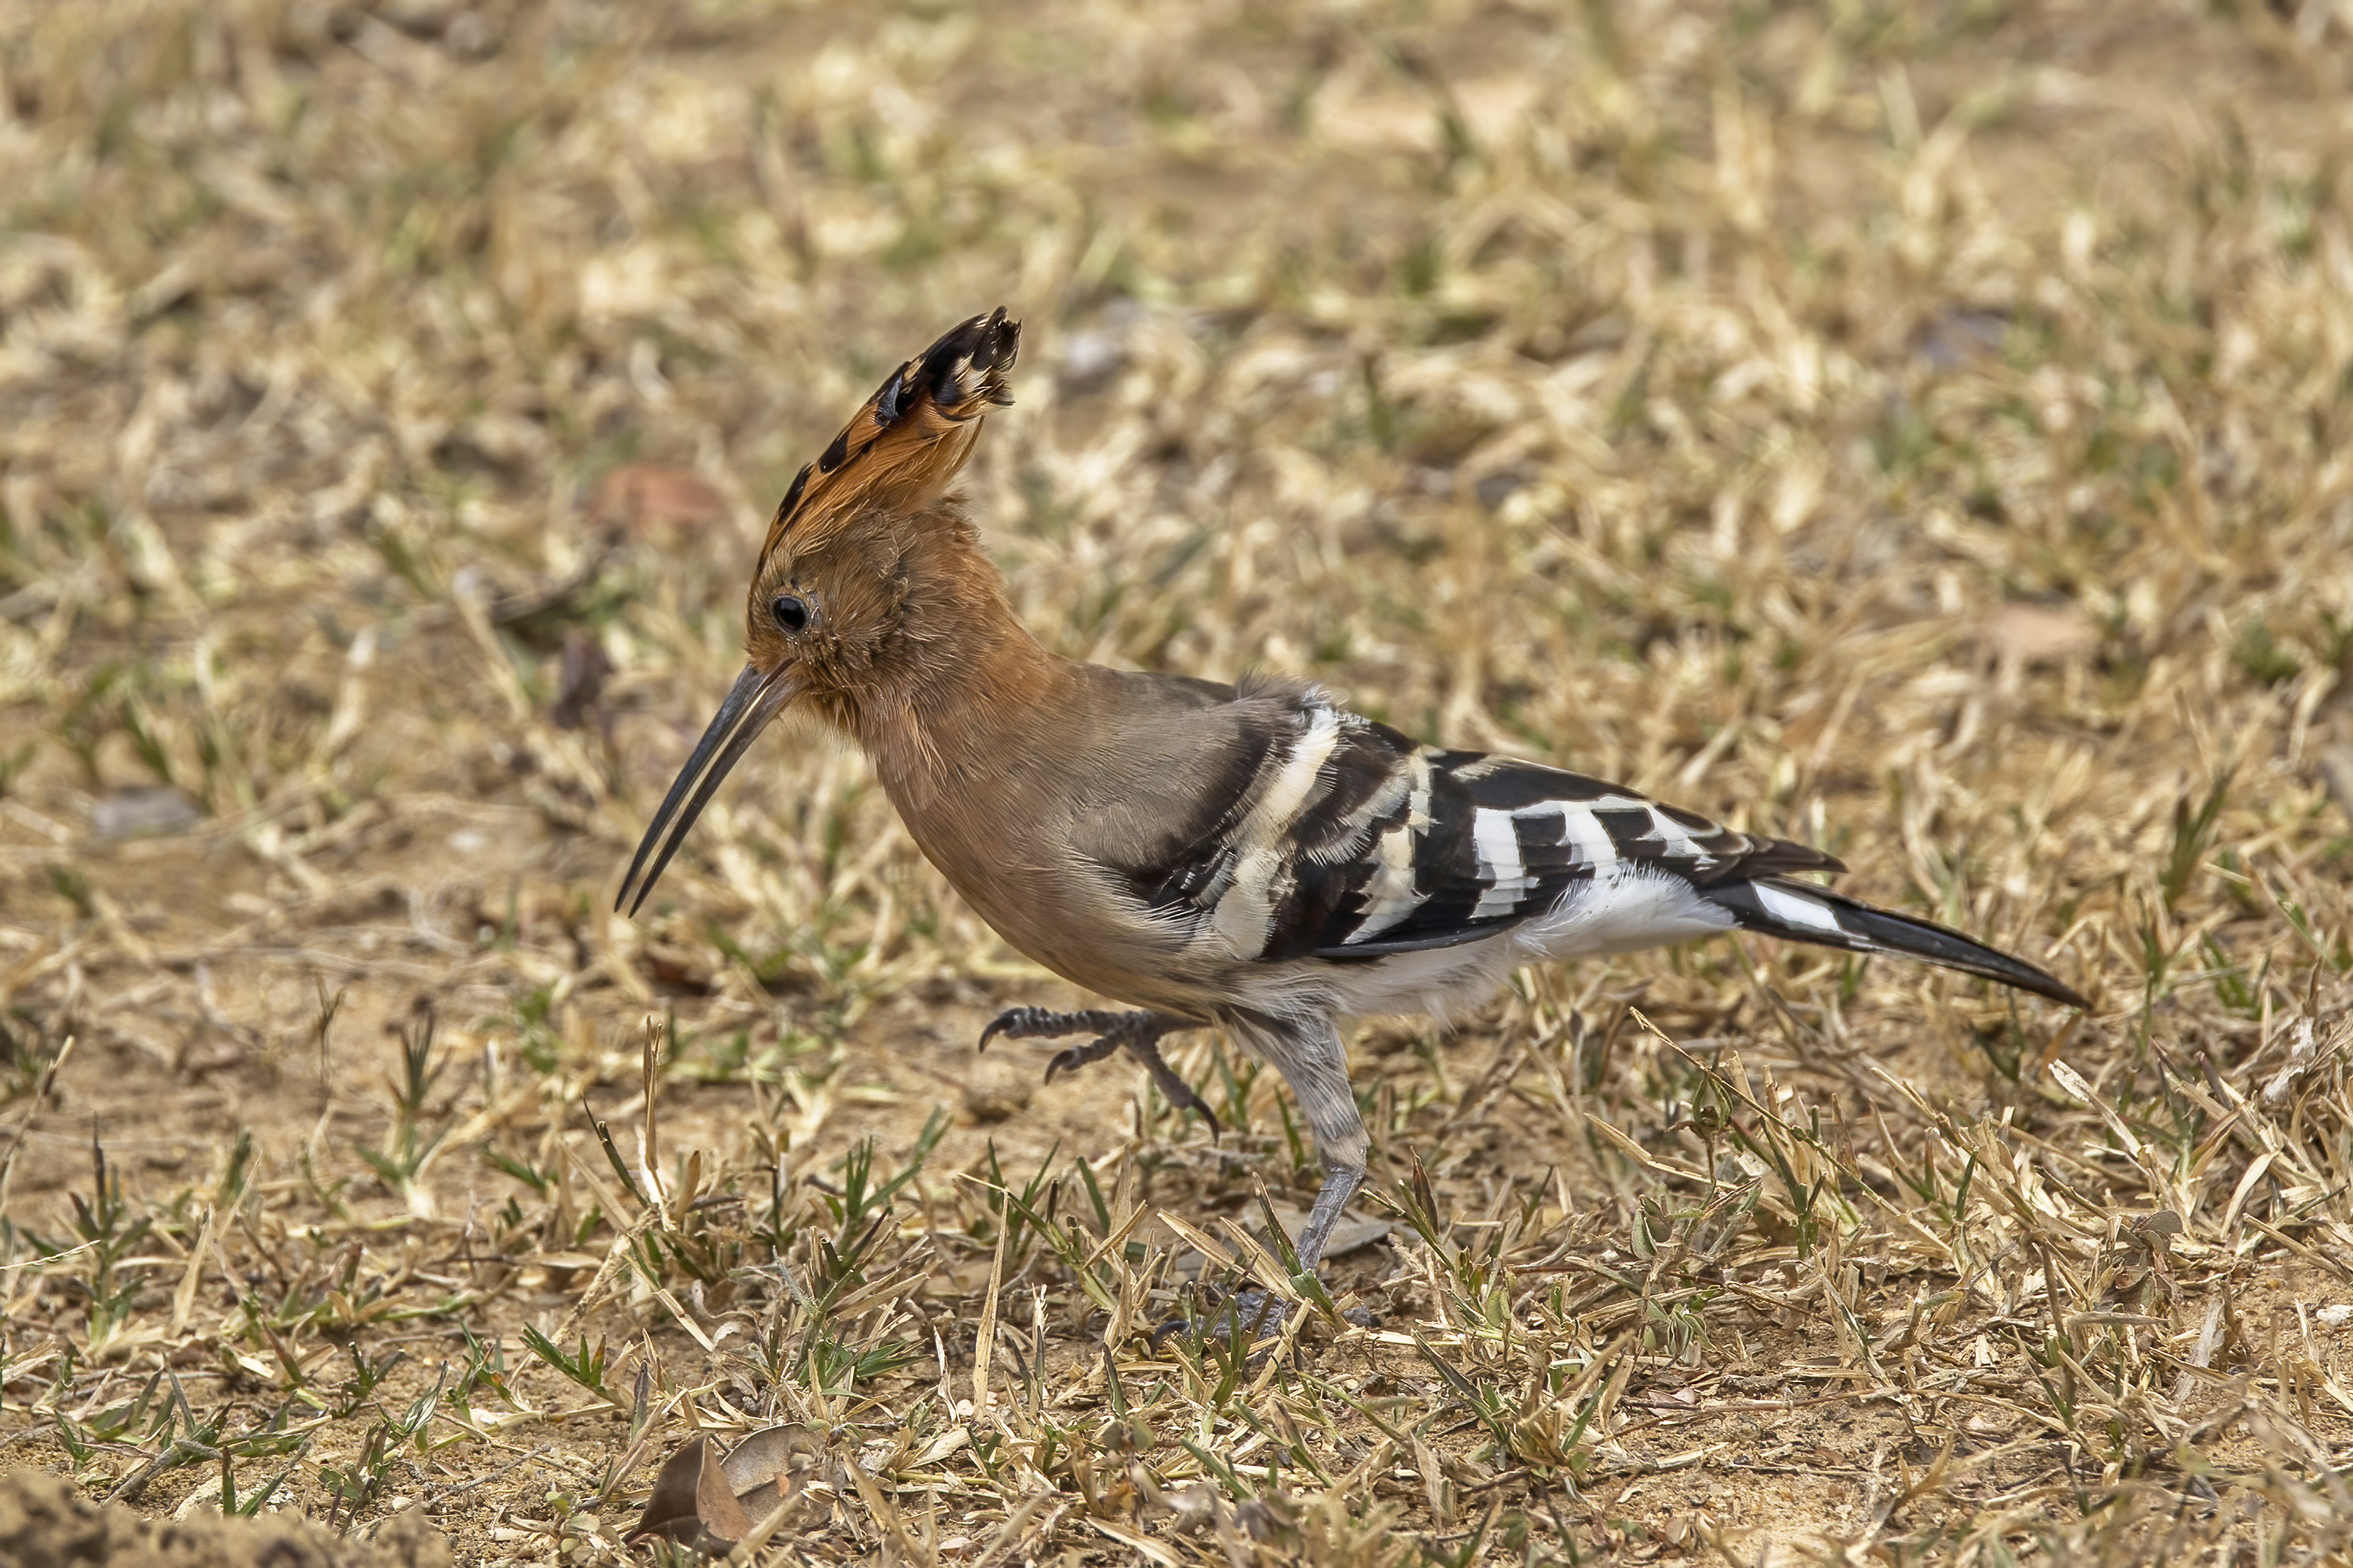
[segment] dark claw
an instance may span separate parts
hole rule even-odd
[[[1165,1099],[1179,1110],[1190,1110],[1199,1115],[1211,1130],[1214,1140],[1221,1136],[1222,1129],[1218,1118],[1192,1088],[1160,1056],[1155,1044],[1131,1045],[1131,1051],[1142,1059]]]
[[[1222,1137],[1222,1126],[1217,1116],[1191,1088],[1178,1080],[1175,1086],[1183,1092],[1176,1094],[1168,1093],[1168,1085],[1163,1085],[1164,1095],[1179,1110],[1189,1110],[1198,1115],[1210,1129],[1214,1143]]]
[[[1059,1071],[1072,1071],[1109,1055],[1119,1048],[1120,1041],[1105,1035],[1083,1045],[1068,1047],[1058,1053],[1050,1060],[1044,1074],[1044,1081],[1050,1082]]]
[[[984,1028],[976,1048],[984,1050],[991,1040],[1001,1035],[1012,1038],[1049,1038],[1090,1032],[1100,1033],[1115,1028],[1120,1015],[1098,1011],[1060,1014],[1040,1007],[1025,1005],[1010,1008],[999,1014]]]
[[[1028,1028],[1035,1026],[1041,1010],[1034,1007],[1024,1006],[1008,1009],[987,1023],[979,1037],[976,1051],[985,1051],[991,1041],[1001,1034],[1016,1038],[1024,1037]]]

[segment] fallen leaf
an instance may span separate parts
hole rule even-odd
[[[563,647],[556,700],[551,710],[551,720],[560,730],[576,730],[592,715],[603,718],[596,706],[606,679],[615,669],[601,643],[586,631],[576,627],[567,630]]]
[[[805,1426],[781,1425],[750,1433],[723,1461],[725,1476],[745,1514],[762,1519],[782,1502],[789,1490],[797,1490],[822,1459],[823,1447]]]
[[[750,1531],[750,1521],[710,1442],[706,1436],[698,1435],[671,1456],[662,1468],[641,1517],[628,1537],[630,1542],[659,1536],[687,1545],[731,1547]]]
[[[1978,641],[1996,659],[2022,665],[2063,662],[2096,649],[2102,638],[2098,626],[2085,612],[2073,605],[2046,605],[2011,602],[1998,609],[1979,632]]]
[[[170,786],[136,786],[114,790],[95,803],[91,809],[92,828],[99,837],[106,838],[178,832],[203,819],[203,811],[184,792]]]
[[[2338,742],[2325,748],[2319,758],[2318,764],[2323,781],[2335,802],[2348,822],[2353,822],[2353,744]]]
[[[1919,358],[1937,370],[1950,370],[1964,364],[1989,359],[1999,353],[2012,322],[2011,312],[2002,309],[1962,309],[1943,310],[1921,325],[1914,335],[1914,351]]]
[[[628,464],[608,472],[598,484],[589,508],[592,520],[604,528],[622,528],[641,536],[664,525],[703,526],[723,520],[726,514],[725,500],[711,483],[688,471],[649,464]]]

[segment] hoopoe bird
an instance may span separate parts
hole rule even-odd
[[[1366,1016],[1454,1011],[1494,994],[1514,965],[1635,951],[1740,930],[1862,954],[1903,954],[2082,1008],[2087,1000],[2043,970],[1952,931],[1793,879],[1845,868],[1818,848],[1738,831],[1604,781],[1502,756],[1423,745],[1303,682],[1250,675],[1234,684],[1098,667],[1048,653],[1018,620],[953,480],[972,452],[987,412],[1005,404],[1020,328],[1001,310],[961,323],[889,375],[832,443],[789,487],[767,531],[747,595],[745,666],[655,815],[623,880],[617,906],[635,914],[722,782],[779,712],[807,709],[860,744],[916,844],[964,899],[1013,947],[1055,973],[1136,1011],[1006,1011],[980,1039],[1092,1037],[1059,1054],[1048,1073],[1125,1049],[1150,1071],[1170,1101],[1208,1113],[1157,1051],[1166,1034],[1214,1026],[1281,1072],[1313,1132],[1326,1175],[1294,1246],[1302,1268],[1314,1270],[1337,1218],[1364,1179],[1369,1142],[1350,1080],[1341,1024]]]

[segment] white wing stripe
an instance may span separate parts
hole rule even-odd
[[[1762,882],[1752,884],[1755,894],[1767,912],[1786,924],[1843,935],[1847,934],[1829,908],[1820,902]]]
[[[1613,839],[1596,816],[1590,805],[1564,803],[1561,807],[1563,818],[1561,844],[1573,847],[1580,858],[1598,867],[1616,862],[1620,858]]]
[[[1521,880],[1525,871],[1512,814],[1489,807],[1476,810],[1473,822],[1473,843],[1481,878],[1499,885]]]
[[[1289,832],[1303,813],[1341,733],[1341,713],[1330,705],[1318,705],[1310,710],[1307,724],[1276,773],[1258,797],[1233,838],[1238,847],[1230,884],[1214,910],[1209,927],[1240,958],[1256,958],[1264,952],[1271,931],[1274,907],[1281,895],[1278,881],[1286,882],[1293,849]]]
[[[1426,900],[1417,890],[1414,864],[1415,844],[1412,829],[1401,823],[1378,838],[1378,864],[1362,896],[1366,912],[1345,939],[1350,943],[1366,941],[1401,922]]]
[[[1668,856],[1691,858],[1703,865],[1711,863],[1712,858],[1698,844],[1691,833],[1676,823],[1654,805],[1650,805],[1649,808],[1653,826],[1653,834],[1666,845]]]
[[[1408,809],[1408,826],[1417,834],[1426,832],[1433,825],[1430,813],[1432,773],[1430,750],[1423,748],[1415,752],[1407,762],[1409,786]]]
[[[1481,879],[1492,883],[1472,910],[1471,918],[1477,921],[1506,913],[1516,908],[1530,883],[1525,875],[1512,813],[1482,807],[1474,814],[1472,837]]]

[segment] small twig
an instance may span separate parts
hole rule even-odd
[[[454,1485],[424,1501],[420,1506],[425,1513],[435,1513],[455,1498],[485,1484],[503,1478],[524,1465],[542,1458],[553,1451],[554,1444],[545,1444],[495,1470]],[[549,1468],[570,1475],[562,1465],[551,1463]]]

